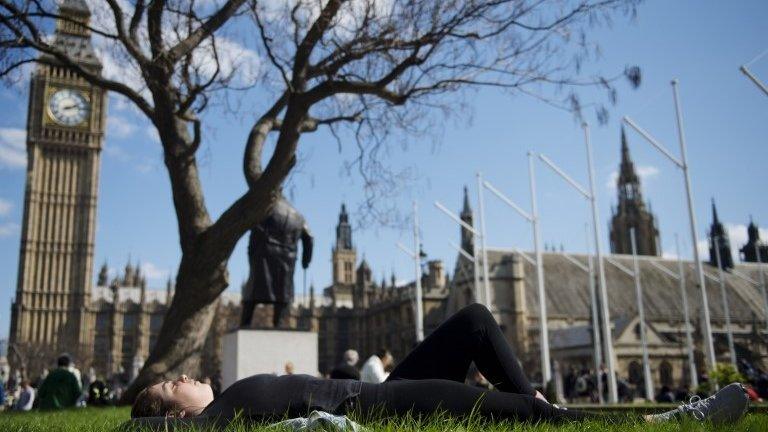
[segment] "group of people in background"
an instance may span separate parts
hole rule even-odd
[[[105,406],[114,405],[118,402],[127,383],[126,379],[118,374],[107,381],[97,377],[92,368],[88,373],[84,374],[77,368],[68,354],[60,354],[57,359],[55,367],[51,370],[45,369],[38,378],[33,381],[27,378],[24,370],[8,373],[4,370],[0,370],[0,410],[28,411],[34,409],[54,410],[67,408],[89,406]]]
[[[3,382],[0,386],[0,408],[20,411],[28,411],[34,408],[45,409],[59,409],[85,405],[87,403],[98,405],[105,405],[111,403],[108,399],[108,388],[103,382],[94,378],[90,374],[84,377],[67,354],[61,354],[57,359],[55,368],[49,371],[46,368],[34,382],[25,377],[23,371],[17,371],[6,378],[4,371],[0,373],[0,378]]]
[[[334,379],[352,379],[375,384],[384,382],[387,378],[394,365],[394,359],[391,353],[385,348],[380,348],[375,354],[371,356],[364,362],[362,367],[358,370],[357,365],[359,361],[359,355],[356,350],[350,349],[344,352],[342,362],[333,369],[329,374],[329,378]]]
[[[563,395],[566,402],[598,402],[599,397],[597,376],[593,370],[585,367],[581,369],[570,367],[563,377]],[[751,400],[757,403],[768,398],[768,373],[745,359],[739,359],[738,370],[743,377],[746,390]],[[674,403],[688,401],[692,396],[707,397],[712,390],[704,390],[707,386],[701,386],[697,389],[692,389],[684,384],[675,387],[664,384],[653,393],[653,401],[661,403]],[[644,382],[642,379],[634,385],[617,374],[617,391],[620,402],[631,402],[638,398],[643,398],[645,394]],[[600,371],[603,390],[603,395],[607,394],[607,370],[603,365]],[[709,378],[705,373],[698,377],[700,385],[708,383]]]
[[[359,359],[359,355],[357,351],[353,349],[349,349],[344,352],[342,362],[333,368],[326,378],[337,379],[349,379],[358,380],[363,382],[376,384],[384,382],[395,365],[394,359],[391,353],[385,348],[380,348],[376,353],[368,358],[358,370],[357,366]],[[482,375],[473,363],[467,373],[466,384],[485,389],[491,389],[492,386],[486,378]]]

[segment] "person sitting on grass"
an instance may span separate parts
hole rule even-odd
[[[69,355],[63,354],[58,357],[57,362],[58,368],[50,372],[45,378],[38,390],[35,405],[36,408],[45,409],[61,409],[75,406],[81,394],[81,387],[80,382],[74,373],[69,370],[71,361]]]
[[[194,418],[195,423],[215,422],[223,425],[236,418],[258,422],[274,421],[289,417],[303,417],[314,409],[336,414],[360,414],[365,418],[378,415],[397,416],[411,415],[421,418],[441,411],[453,417],[479,416],[489,420],[508,420],[530,422],[564,422],[609,418],[603,415],[561,408],[551,404],[531,386],[512,350],[490,312],[483,305],[475,304],[464,308],[452,316],[412,350],[383,383],[375,384],[345,379],[322,379],[304,375],[280,376],[256,375],[237,381],[215,398],[210,387],[184,375],[149,386],[138,393],[130,415],[137,426],[145,425],[140,417],[158,417]],[[639,417],[635,420],[658,422],[687,417],[716,422],[736,421],[746,412],[748,399],[742,385],[735,383],[724,388],[713,396],[664,413]],[[489,391],[464,384],[466,373],[472,361],[498,391]]]

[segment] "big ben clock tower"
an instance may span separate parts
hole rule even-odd
[[[106,91],[90,84],[52,57],[43,55],[31,77],[27,124],[27,172],[17,287],[11,315],[10,342],[13,362],[25,362],[30,359],[14,358],[47,352],[50,356],[62,351],[72,353],[83,361],[93,352],[93,316],[90,311],[95,223],[100,157],[105,121]],[[55,45],[89,71],[100,73],[101,65],[95,54],[87,26],[91,13],[83,0],[63,0],[59,7],[60,17],[53,37]]]

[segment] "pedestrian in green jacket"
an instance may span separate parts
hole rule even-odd
[[[38,394],[35,403],[36,407],[42,409],[61,409],[75,406],[81,393],[81,384],[75,375],[68,368],[70,364],[70,357],[66,354],[62,354],[57,360],[58,368],[50,372],[45,379],[38,390]]]

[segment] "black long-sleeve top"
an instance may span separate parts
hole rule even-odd
[[[331,413],[341,413],[344,404],[350,401],[360,393],[361,382],[345,379],[321,379],[306,375],[294,375],[278,376],[266,374],[261,374],[245,378],[233,384],[211,402],[201,413],[201,417],[228,419],[234,418],[238,413],[247,418],[257,420],[278,420],[284,417],[305,417],[313,410],[319,410]]]
[[[313,409],[338,414],[344,413],[345,404],[353,402],[355,397],[359,395],[363,383],[354,380],[342,379],[321,379],[306,375],[295,375],[277,376],[269,374],[261,374],[245,378],[234,383],[212,401],[199,415],[185,418],[149,417],[132,419],[121,426],[120,431],[133,431],[139,428],[165,432],[186,427],[204,427],[216,425],[223,427],[236,417],[248,422],[265,422],[278,421],[285,418],[306,417]]]

